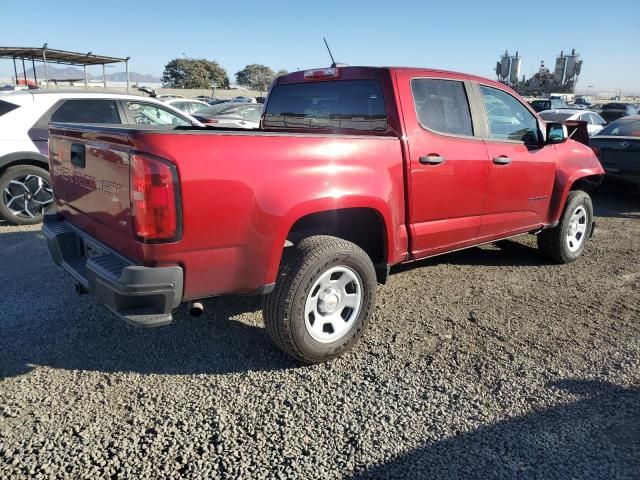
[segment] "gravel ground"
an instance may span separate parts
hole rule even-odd
[[[181,311],[173,325],[155,330],[136,330],[115,319],[89,296],[75,296],[70,279],[50,262],[39,228],[0,227],[0,258],[3,279],[0,314],[0,478],[402,478],[630,478],[640,479],[640,197],[612,193],[595,197],[598,228],[585,256],[571,266],[550,265],[533,248],[533,236],[431,259],[415,267],[401,267],[380,292],[374,319],[355,350],[330,364],[302,368],[271,345],[262,326],[258,298],[222,298],[207,300],[205,315],[193,319]]]

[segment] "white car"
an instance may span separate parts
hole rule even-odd
[[[183,112],[188,114],[192,114],[198,111],[209,107],[210,105],[200,100],[193,99],[179,98],[170,98],[168,99],[162,99],[163,103],[171,106]]]
[[[41,221],[44,214],[53,204],[52,188],[48,170],[48,126],[50,122],[91,123],[120,125],[203,126],[197,120],[173,107],[151,98],[129,95],[52,90],[32,90],[2,94],[0,98],[0,218],[12,224],[33,224]]]
[[[546,110],[539,113],[539,115],[543,120],[551,122],[564,122],[568,120],[577,120],[586,121],[588,133],[590,137],[595,135],[603,129],[607,122],[596,112],[589,110],[564,108],[562,109]]]

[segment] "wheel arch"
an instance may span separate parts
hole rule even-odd
[[[570,191],[579,190],[583,190],[588,193],[593,191],[602,182],[604,175],[601,168],[596,168],[592,169],[583,169],[576,171],[564,181],[557,183],[552,199],[549,218],[552,225],[557,224],[564,209]]]
[[[376,270],[377,278],[380,283],[385,283],[388,273],[388,266],[393,240],[384,212],[374,206],[368,205],[345,205],[340,207],[307,212],[295,216],[289,223],[284,242],[285,248],[313,235],[330,235],[354,243],[364,250],[370,258]],[[277,264],[279,265],[282,253],[282,248],[278,255]]]
[[[9,167],[19,165],[30,165],[43,168],[49,172],[49,164],[48,159],[46,156],[36,152],[22,151],[24,152],[14,152],[0,157],[0,174]]]

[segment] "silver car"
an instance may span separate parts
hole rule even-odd
[[[539,113],[539,116],[545,121],[561,123],[570,120],[579,120],[587,122],[587,128],[589,136],[591,137],[599,133],[604,128],[606,121],[597,113],[591,110],[573,109],[556,109],[552,110],[546,110]]]
[[[255,103],[234,103],[228,102],[207,107],[192,114],[198,120],[205,125],[219,127],[231,128],[254,129],[259,128],[262,105]]]

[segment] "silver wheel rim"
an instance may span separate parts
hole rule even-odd
[[[584,242],[585,237],[586,237],[588,218],[587,212],[584,206],[578,206],[571,216],[568,223],[566,238],[567,247],[572,253],[578,251]]]
[[[46,210],[50,207],[53,201],[53,195],[51,185],[43,178],[36,175],[26,175],[11,179],[5,186],[3,193],[3,201],[5,206],[14,216],[22,218],[31,219],[36,218],[43,215]]]
[[[314,283],[307,297],[305,305],[305,327],[310,336],[315,340],[322,343],[329,343],[334,342],[344,337],[354,325],[360,311],[363,300],[362,281],[357,272],[347,266],[335,266],[322,273]]]

